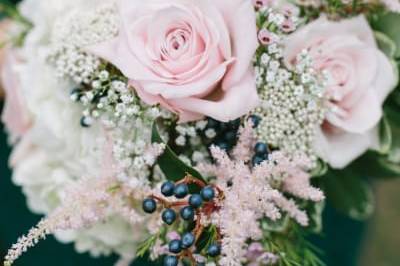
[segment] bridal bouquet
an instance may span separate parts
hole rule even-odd
[[[373,196],[369,183],[372,178],[388,178],[400,176],[400,120],[400,93],[398,86],[400,55],[400,3],[396,0],[145,0],[24,0],[17,7],[5,1],[0,10],[11,18],[1,23],[1,79],[6,95],[2,119],[7,128],[13,151],[10,159],[14,183],[21,186],[31,211],[44,215],[43,219],[12,246],[4,260],[4,265],[10,265],[29,248],[51,233],[61,242],[74,242],[78,252],[90,252],[93,256],[119,254],[118,266],[129,265],[135,258],[144,256],[165,266],[187,265],[256,266],[260,265],[305,266],[324,265],[318,257],[318,248],[307,242],[307,235],[321,231],[321,216],[325,200],[354,219],[364,219],[374,211]]]

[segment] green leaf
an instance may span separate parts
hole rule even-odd
[[[361,157],[355,161],[349,166],[347,168],[358,175],[371,178],[386,179],[390,179],[395,178],[400,176],[400,172],[399,165],[396,167],[394,163],[389,161],[386,157],[372,151],[369,151]]]
[[[311,203],[309,208],[308,213],[310,220],[309,226],[306,228],[310,231],[314,233],[321,233],[323,227],[322,216],[323,211],[325,207],[325,201],[320,201],[322,202],[315,203]]]
[[[198,179],[204,182],[206,182],[202,176],[198,171],[191,167],[187,165],[182,161],[179,158],[167,144],[164,153],[160,156],[158,158],[157,162],[163,172],[168,180],[174,181],[178,181],[184,178],[188,174],[189,174]],[[165,144],[161,137],[159,133],[157,122],[154,122],[152,130],[152,143],[163,143]],[[198,186],[191,185],[190,188],[191,192],[198,192],[199,190]]]
[[[400,107],[396,101],[397,94],[393,93],[390,97],[390,101],[386,103],[384,108],[385,116],[390,126],[392,136],[400,136]],[[400,166],[392,164],[400,164],[400,137],[393,137],[389,153],[388,152],[387,160],[389,164],[384,163],[384,165],[389,165],[388,169],[396,169]],[[396,170],[399,177],[400,173]]]
[[[290,225],[290,217],[286,214],[282,214],[282,218],[278,220],[274,221],[271,220],[266,218],[261,221],[261,227],[263,231],[272,232],[284,232]]]
[[[394,58],[396,54],[397,48],[397,46],[395,42],[385,34],[381,32],[375,31],[374,34],[378,44],[379,48],[385,53],[387,57],[392,58]]]
[[[400,21],[400,14],[392,12],[388,12],[380,15],[373,22],[372,20],[372,25],[374,29],[386,35],[395,43],[396,47],[396,51],[393,55],[397,58],[400,57],[400,33],[399,29]]]
[[[344,170],[330,170],[324,178],[323,177],[325,191],[327,198],[336,209],[356,220],[363,220],[369,217],[373,213],[374,207],[374,200],[373,193],[370,186],[363,177],[352,171],[348,167]]]
[[[204,231],[199,238],[198,242],[196,243],[196,247],[199,252],[200,252],[203,250],[208,248],[211,244],[217,240],[217,236],[218,234],[217,229],[215,225],[212,225],[205,230]]]
[[[16,5],[10,1],[8,0],[0,0],[0,19],[4,16],[9,17],[15,21],[20,23],[30,28],[33,27],[33,24],[26,18],[21,15]]]
[[[326,174],[329,168],[326,162],[322,161],[323,160],[318,160],[317,163],[316,167],[313,170],[312,168],[311,175],[313,177],[320,177]]]
[[[379,129],[380,145],[378,153],[385,154],[385,155],[389,153],[392,146],[392,132],[390,124],[386,116],[384,116],[381,122]]]
[[[136,253],[136,257],[141,258],[139,257],[144,257],[148,252],[155,244],[158,237],[158,234],[150,237],[142,243],[139,246]]]

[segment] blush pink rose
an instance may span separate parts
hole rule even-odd
[[[0,68],[3,63],[5,55],[6,49],[3,47],[1,47],[2,44],[8,41],[9,36],[8,35],[8,30],[11,24],[12,23],[8,20],[4,20],[0,21]]]
[[[20,83],[16,72],[19,62],[15,51],[8,49],[5,53],[4,60],[0,66],[0,80],[5,93],[5,101],[2,116],[2,120],[9,132],[13,140],[16,140],[23,136],[30,128],[31,124],[31,120],[26,108],[25,100],[20,89]]]
[[[181,122],[196,120],[206,116],[222,121],[232,120],[247,113],[258,104],[258,97],[251,62],[258,44],[255,13],[250,0],[145,0],[118,0],[118,7],[121,17],[120,33],[116,38],[89,48],[91,52],[112,63],[122,71],[143,101],[149,104],[159,104],[174,112],[179,114]]]
[[[338,22],[330,22],[324,16],[309,24],[293,34],[286,41],[285,59],[289,65],[294,62],[297,54],[304,49],[308,49],[314,61],[315,67],[320,70],[325,70],[330,74],[330,78],[327,93],[330,100],[326,120],[321,128],[316,140],[315,148],[319,156],[335,168],[343,168],[368,149],[380,147],[376,129],[379,122],[382,117],[382,106],[385,99],[398,83],[394,68],[390,61],[377,47],[372,30],[364,17],[360,16],[355,18]]]

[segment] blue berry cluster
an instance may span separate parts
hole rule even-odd
[[[252,159],[252,165],[255,166],[260,164],[264,161],[268,159],[269,149],[267,144],[262,142],[257,142],[254,148],[254,155]],[[249,118],[255,128],[259,126],[261,119],[260,117],[255,115],[251,115]]]
[[[204,204],[212,203],[215,197],[215,189],[211,186],[204,186],[200,191],[200,193],[195,193],[191,194],[186,204],[179,204],[175,205],[172,203],[165,204],[165,202],[160,202],[168,206],[162,212],[161,217],[164,223],[168,225],[172,225],[177,220],[178,216],[177,212],[175,211],[176,207],[180,206],[179,215],[183,221],[194,222],[196,211],[200,211]],[[170,253],[175,255],[169,255],[164,258],[163,265],[166,266],[178,266],[179,260],[184,252],[188,252],[191,247],[195,245],[196,239],[195,232],[190,231],[182,234],[181,239],[177,240],[177,239],[170,241],[168,245]],[[162,195],[168,198],[173,196],[177,199],[182,199],[186,197],[190,194],[188,184],[184,183],[180,183],[176,184],[170,181],[167,181],[161,185],[161,191]],[[142,205],[144,212],[151,214],[157,210],[157,201],[163,201],[162,199],[158,199],[155,197],[149,197],[144,200]],[[214,243],[207,248],[207,254],[211,257],[216,257],[220,255],[220,244]]]
[[[210,146],[215,145],[224,150],[228,151],[232,149],[236,145],[238,132],[241,123],[240,119],[233,120],[229,122],[225,123],[224,122],[220,122],[211,118],[208,118],[208,122],[204,132],[211,129],[215,131],[216,135],[211,141],[207,141]]]
[[[264,161],[268,159],[269,149],[267,144],[261,142],[257,142],[254,148],[254,153],[255,153],[252,159],[252,162],[253,166],[259,165],[260,164]]]

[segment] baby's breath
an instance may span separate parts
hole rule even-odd
[[[266,44],[259,49],[255,60],[256,82],[261,100],[261,104],[253,113],[261,118],[261,120],[257,130],[258,139],[289,154],[294,154],[301,152],[308,154],[311,158],[316,159],[312,149],[312,145],[317,128],[322,124],[325,114],[324,94],[326,79],[325,75],[316,71],[313,67],[313,62],[307,50],[302,51],[297,57],[297,59],[293,67],[288,67],[283,58],[283,45],[280,43],[287,33],[280,29],[282,15],[285,19],[299,22],[298,18],[286,17],[271,9],[259,10],[260,15],[265,17],[267,22],[264,29],[270,32],[274,39],[271,43]]]
[[[113,5],[103,5],[94,11],[90,12],[77,12],[56,21],[55,26],[57,29],[52,37],[52,48],[49,54],[49,61],[55,66],[57,75],[61,78],[69,78],[78,83],[84,83],[88,84],[101,63],[97,57],[86,52],[84,48],[94,44],[102,42],[116,36],[118,32],[118,18],[116,10]]]

